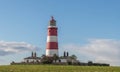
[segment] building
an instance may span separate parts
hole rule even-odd
[[[24,58],[23,62],[28,63],[40,63],[41,62],[41,58],[39,57],[37,57],[36,51],[34,54],[32,51],[31,56]]]
[[[48,27],[47,43],[46,48],[46,56],[53,57],[51,56],[57,55],[58,57],[58,42],[57,33],[57,29],[58,29],[56,25],[56,21],[52,16],[49,24]]]
[[[31,56],[25,58],[20,62],[16,62],[12,61],[11,65],[25,65],[28,64],[26,65],[35,64],[40,64],[41,62],[41,57],[38,57],[36,53],[37,52],[33,52],[32,51]]]

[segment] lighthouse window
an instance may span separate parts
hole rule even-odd
[[[49,24],[52,26],[55,26],[55,24],[53,23]]]

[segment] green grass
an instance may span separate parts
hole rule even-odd
[[[102,67],[98,66],[69,66],[55,65],[9,65],[7,66],[0,66],[0,72],[120,72],[120,67],[104,67],[100,66]]]

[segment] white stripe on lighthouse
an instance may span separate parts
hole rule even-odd
[[[46,56],[54,56],[55,53],[58,57],[58,49],[46,49]]]
[[[47,36],[47,42],[58,42],[57,37],[58,36]]]
[[[48,26],[48,28],[58,28],[55,26]]]

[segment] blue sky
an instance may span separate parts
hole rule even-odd
[[[59,0],[61,1],[55,0],[51,0],[53,1],[47,0],[0,0],[0,43],[1,47],[0,60],[4,62],[0,62],[0,64],[9,64],[12,60],[19,61],[20,61],[25,57],[30,55],[31,51],[36,51],[36,46],[37,48],[37,52],[39,57],[41,54],[45,54],[46,42],[47,30],[47,26],[49,22],[51,16],[54,16],[57,22],[58,30],[59,47],[60,51],[59,53],[62,54],[63,50],[69,51],[72,54],[76,54],[80,60],[85,61],[92,60],[94,61],[107,62],[113,65],[120,65],[118,60],[120,60],[120,55],[116,53],[120,51],[120,45],[119,47],[120,41],[120,27],[120,1],[118,0]],[[19,49],[15,47],[13,49],[14,45],[20,46],[19,43],[24,46],[28,48],[34,48],[32,49],[20,50],[22,52],[18,53]],[[114,56],[115,56],[116,56],[115,60],[111,61],[106,61],[109,59],[113,59]],[[109,54],[112,54],[115,55],[111,57],[107,58]],[[115,54],[108,50],[112,50],[113,49],[115,50]],[[6,45],[7,49],[3,48],[3,45]],[[108,53],[103,49],[106,49],[107,47]],[[102,52],[98,52],[100,48],[101,50],[102,48]],[[29,47],[25,45],[30,45],[30,47]],[[95,54],[92,54],[94,50]],[[102,57],[105,60],[101,60]],[[12,44],[13,45],[13,46],[12,46],[8,46]],[[83,50],[82,52],[78,50]],[[96,54],[96,52],[99,53],[99,54]],[[93,55],[97,55],[98,56],[93,56]],[[111,46],[109,45],[114,44]],[[23,49],[25,48],[20,48]]]

